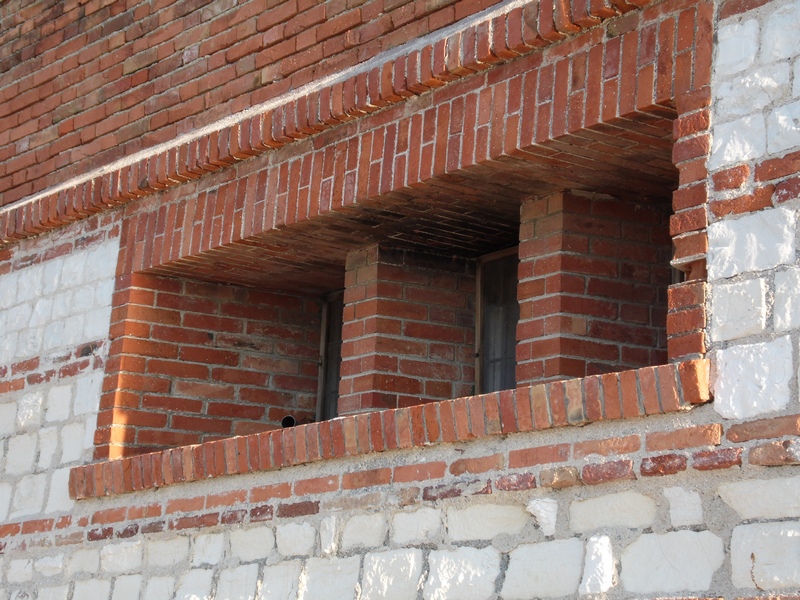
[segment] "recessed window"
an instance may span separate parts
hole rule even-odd
[[[343,292],[338,292],[329,296],[324,306],[323,320],[322,351],[322,359],[320,383],[319,400],[317,411],[317,421],[332,419],[337,416],[337,406],[339,394],[343,317]]]

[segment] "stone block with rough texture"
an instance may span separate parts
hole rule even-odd
[[[731,563],[733,584],[738,588],[756,588],[760,590],[775,590],[799,587],[800,583],[800,522],[796,521],[789,522],[759,523],[737,526],[733,532],[731,542]]]
[[[766,302],[767,292],[767,287],[765,279],[753,279],[729,284],[719,284],[714,287],[711,310],[712,316],[710,334],[715,341],[735,339],[760,333],[765,329],[766,324],[767,306]]]
[[[359,555],[347,558],[331,558],[327,559],[311,558],[306,562],[306,569],[300,585],[301,592],[297,600],[321,600],[327,598],[335,598],[343,600],[355,600],[361,560]]]
[[[518,534],[530,520],[528,516],[521,507],[504,505],[486,504],[480,504],[463,509],[450,508],[447,512],[447,529],[449,537],[454,541],[483,540],[490,540],[499,534]]]
[[[627,491],[618,493],[605,495],[590,499],[573,501],[570,505],[570,528],[577,532],[584,532],[607,527],[623,527],[635,529],[652,525],[656,515],[656,504],[653,499],[637,492]]]
[[[423,558],[422,551],[418,549],[405,549],[367,554],[364,558],[362,581],[362,592],[361,599],[366,600],[403,600],[416,597],[422,582]]]
[[[442,516],[439,510],[428,507],[423,507],[414,511],[408,512],[399,512],[394,515],[392,521],[392,540],[395,544],[404,545],[430,541],[440,533]]]
[[[463,547],[451,550],[436,550],[431,552],[429,556],[430,571],[423,590],[423,600],[488,600],[494,595],[495,581],[500,572],[500,554],[496,549],[489,547],[481,549]]]
[[[582,579],[579,588],[579,593],[583,595],[604,593],[611,589],[614,583],[615,567],[612,544],[609,536],[593,536],[587,541],[585,552],[586,553]]]
[[[524,600],[534,597],[561,597],[575,594],[580,583],[583,564],[583,545],[580,540],[574,538],[566,540],[559,540],[521,546],[511,552],[509,564],[502,590],[502,597],[511,600]]]
[[[357,547],[372,548],[383,545],[386,535],[387,524],[385,516],[381,513],[374,513],[370,514],[357,515],[349,519],[344,527],[341,546],[343,550],[349,550]]]
[[[717,491],[722,500],[734,509],[739,515],[741,519],[772,519],[800,517],[800,477],[764,480],[758,479],[738,481],[722,484]]]

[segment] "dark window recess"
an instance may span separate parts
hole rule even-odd
[[[479,393],[487,393],[515,387],[516,347],[516,329],[519,318],[519,306],[517,297],[518,260],[517,251],[494,258],[490,257],[480,263],[479,331],[480,335],[478,350]]]
[[[327,420],[337,417],[337,405],[339,394],[343,317],[343,293],[338,293],[329,297],[326,306],[324,326],[321,388],[317,420]]]

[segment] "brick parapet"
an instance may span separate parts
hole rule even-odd
[[[272,470],[290,466],[350,456],[359,456],[391,450],[433,445],[572,425],[581,426],[592,422],[682,411],[710,400],[708,360],[697,360],[675,364],[552,383],[404,408],[347,416],[328,421],[171,449],[143,455],[76,467],[70,471],[70,495],[76,499],[106,496],[229,475]]]

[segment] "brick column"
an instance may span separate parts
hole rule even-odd
[[[604,195],[563,192],[525,202],[521,207],[519,285],[520,319],[517,330],[517,385],[525,385],[542,380],[576,377],[664,363],[666,359],[666,294],[670,279],[669,258],[671,249],[668,227],[669,206],[625,201]]]
[[[474,261],[382,247],[375,245],[349,253],[346,265],[341,376],[338,410],[340,415],[379,408],[394,408],[468,395],[472,392],[474,379],[474,296],[475,292]]]

